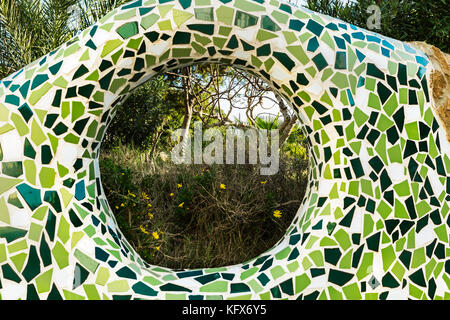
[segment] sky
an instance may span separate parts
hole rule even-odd
[[[278,115],[280,111],[278,105],[271,102],[267,99],[264,99],[263,105],[255,108],[253,113],[255,117],[258,115],[262,116],[271,115],[274,117]],[[246,113],[246,109],[241,109],[233,108],[230,119],[233,120],[239,119],[242,121],[246,121],[247,118]],[[222,109],[226,112],[228,112],[230,105],[228,101],[223,98],[220,102]],[[306,0],[295,0],[291,2],[298,6],[306,4]],[[288,1],[282,0],[282,2],[290,2]],[[282,119],[281,113],[279,118]]]

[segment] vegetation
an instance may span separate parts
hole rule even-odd
[[[55,49],[72,38],[79,31],[89,26],[115,7],[127,2],[127,0],[0,0],[0,80]]]
[[[272,247],[282,236],[291,222],[303,198],[307,184],[308,158],[282,154],[278,173],[271,176],[260,176],[259,165],[176,165],[169,161],[160,158],[150,166],[145,160],[145,155],[130,146],[121,145],[107,152],[103,152],[100,157],[103,187],[123,233],[132,245],[147,262],[174,268],[216,267],[242,262],[250,259]]]
[[[73,29],[71,26],[71,15],[69,8],[77,3],[77,0],[45,1],[26,1],[2,0],[0,3],[0,61],[2,68],[0,68],[0,78],[19,69],[46,54],[71,38],[73,34]]]
[[[170,145],[170,132],[180,128],[183,120],[183,108],[182,93],[170,88],[162,75],[155,77],[138,88],[133,93],[126,101],[123,106],[117,109],[116,115],[110,125],[103,143],[103,149],[109,149],[119,144],[128,145],[132,145],[137,149],[141,151],[148,150],[147,157],[152,156],[158,146]]]
[[[367,21],[374,12],[367,11],[370,5],[378,5],[381,13],[380,22],[380,29],[374,29],[374,31],[389,37],[403,41],[424,41],[429,44],[433,45],[445,52],[450,53],[450,17],[449,12],[450,0],[444,0],[360,0],[344,1],[338,0],[306,0],[308,9],[329,15],[363,28],[368,30]]]

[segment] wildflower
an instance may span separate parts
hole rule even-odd
[[[131,197],[135,197],[137,196],[128,190],[128,195],[133,196]]]
[[[149,196],[144,192],[142,194],[142,198],[145,200],[149,200]]]
[[[259,182],[262,184],[266,184],[267,182],[267,180]]]
[[[220,189],[226,189],[226,188],[225,184],[220,184]]]
[[[155,239],[159,239],[159,236],[157,232],[153,232],[152,235]]]
[[[181,208],[182,206],[183,208],[184,203],[184,202],[181,203],[177,206]]]
[[[158,250],[159,252],[160,248],[159,246],[158,246],[156,246],[156,250]]]
[[[176,187],[181,188],[182,186],[182,184],[180,183],[176,185],[178,186]]]
[[[174,195],[174,193],[170,193],[169,196],[173,197]]]
[[[143,233],[148,234],[150,233],[141,225],[140,224],[140,229]]]
[[[280,218],[282,214],[280,210],[275,210],[273,214],[275,216],[273,217]]]
[[[154,216],[153,214],[149,212],[148,215],[148,216],[151,220]]]
[[[115,208],[118,209],[119,209],[119,206],[116,205]]]
[[[122,204],[119,206],[124,207],[125,206],[124,203],[120,203]]]

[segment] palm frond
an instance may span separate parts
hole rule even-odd
[[[281,126],[281,122],[279,118],[279,114],[278,113],[275,117],[272,115],[268,114],[264,114],[262,115],[258,115],[255,120],[255,124],[257,128],[265,130],[272,130],[277,129]]]
[[[0,0],[0,79],[30,63],[58,47],[69,40],[79,31],[91,25],[114,8],[126,2],[126,0]]]

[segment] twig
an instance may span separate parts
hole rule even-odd
[[[284,206],[295,203],[301,203],[301,201],[299,200],[291,200],[280,204],[278,204],[273,208],[278,208]]]

